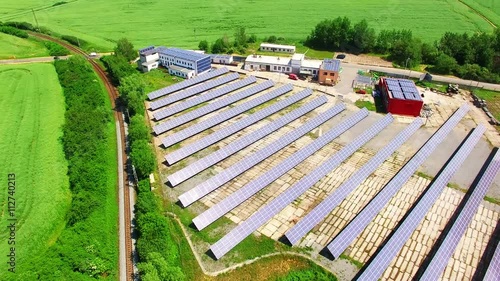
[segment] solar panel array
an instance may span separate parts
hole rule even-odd
[[[475,187],[467,201],[444,239],[430,262],[423,273],[421,280],[438,280],[447,265],[457,246],[468,227],[474,216],[488,189],[492,183],[500,169],[500,151],[497,151]],[[498,249],[495,253],[497,256],[497,273],[496,278],[500,277],[500,263]],[[496,280],[494,279],[485,279],[483,280]]]
[[[259,129],[249,134],[242,137],[213,153],[176,172],[168,177],[169,182],[173,187],[202,171],[230,156],[244,148],[265,137],[289,123],[293,121],[327,102],[327,98],[325,96],[321,96],[303,106],[288,113]]]
[[[207,102],[231,92],[249,85],[256,82],[256,78],[254,76],[250,76],[250,77],[240,80],[209,92],[169,107],[161,111],[154,113],[153,117],[157,120],[161,120],[167,117],[174,115],[187,109],[202,103]]]
[[[497,247],[491,260],[486,273],[484,277],[484,281],[498,281],[500,277],[500,243],[496,245],[498,246]]]
[[[173,134],[163,139],[162,143],[166,148],[177,143],[225,121],[244,112],[282,95],[294,89],[291,84],[287,84],[274,90],[270,92],[243,103],[239,105],[224,111],[210,118],[189,127]]]
[[[293,246],[314,227],[330,213],[335,208],[359,185],[369,176],[399,147],[404,143],[419,129],[422,124],[422,120],[420,118],[416,118],[413,122],[402,131],[388,144],[358,170],[345,182],[332,193],[328,196],[310,212],[298,222],[298,223],[285,233],[285,236]]]
[[[166,48],[162,49],[161,53],[166,55],[171,56],[185,60],[192,61],[196,61],[206,57],[210,55],[208,55],[199,53],[193,51],[175,48]]]
[[[274,86],[274,82],[271,80],[267,80],[267,81],[251,87],[239,92],[204,106],[162,123],[154,127],[154,132],[158,135],[205,115],[221,108],[248,97]]]
[[[194,224],[199,231],[204,228],[234,208],[271,183],[302,162],[317,151],[359,122],[368,115],[368,110],[365,109],[359,111],[349,118],[345,120],[303,148],[296,152],[273,168],[256,178],[209,209],[193,219]]]
[[[437,178],[435,178],[430,186],[412,209],[405,219],[398,227],[376,255],[366,267],[359,277],[360,280],[378,280],[387,268],[391,262],[407,241],[438,198],[443,190],[446,186],[451,178],[456,172],[476,145],[486,129],[483,125],[479,125],[459,148],[446,165],[439,173]],[[423,278],[423,280],[431,280],[431,278]],[[438,280],[438,276],[432,280]]]
[[[367,226],[394,195],[415,172],[417,169],[445,138],[465,115],[470,108],[465,104],[459,108],[419,150],[410,160],[369,203],[333,240],[327,247],[333,257],[337,258]]]
[[[229,181],[264,160],[285,147],[299,138],[330,119],[345,109],[345,104],[339,104],[310,120],[298,128],[284,135],[280,138],[263,148],[241,160],[227,169],[179,196],[179,199],[183,206],[187,206],[191,204]]]
[[[152,110],[156,110],[160,108],[195,95],[206,91],[229,82],[230,82],[239,78],[239,73],[231,73],[231,74],[218,78],[214,80],[211,80],[205,83],[187,89],[183,91],[155,101],[151,102],[150,107]]]
[[[225,67],[216,70],[205,73],[197,76],[193,78],[189,79],[183,81],[167,87],[154,91],[148,94],[149,101],[169,94],[191,86],[213,78],[229,72],[229,70]]]
[[[299,181],[256,212],[246,220],[238,225],[222,238],[215,243],[210,248],[215,257],[219,259],[238,244],[245,238],[282,210],[309,188],[315,184],[322,178],[339,165],[357,150],[385,128],[393,121],[393,117],[388,114],[359,136],[343,148],[332,157]]]
[[[321,69],[323,70],[334,71],[339,71],[340,69],[340,60],[336,59],[324,59],[322,65]]]
[[[411,100],[422,101],[421,97],[413,81],[405,79],[385,78],[388,88],[391,92],[394,98],[399,99],[403,99]]]
[[[195,142],[185,146],[165,156],[167,163],[171,165],[205,148],[235,133],[240,131],[249,126],[303,99],[311,95],[313,90],[309,89],[306,89],[298,93],[278,102],[236,122],[213,133]]]

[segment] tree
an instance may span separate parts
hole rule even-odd
[[[393,45],[390,51],[390,57],[396,64],[410,68],[419,65],[421,61],[421,45],[422,45],[420,41],[416,39],[406,40],[408,39],[398,39]]]
[[[237,47],[242,47],[246,48],[248,45],[247,43],[248,39],[246,34],[245,27],[238,27],[235,32],[234,36],[235,36],[234,46]]]
[[[202,40],[199,42],[198,49],[201,50],[202,50],[206,52],[209,52],[209,45],[207,41],[208,40]]]
[[[145,109],[144,105],[145,91],[146,83],[141,75],[136,73],[125,77],[121,79],[118,89],[120,93],[122,99],[129,111],[130,116],[133,116],[137,114],[144,115],[144,111]]]
[[[423,43],[421,47],[422,57],[422,62],[426,64],[434,64],[435,61],[438,55],[438,53],[437,49],[434,45],[427,43]]]
[[[134,165],[139,179],[143,179],[149,176],[154,170],[156,166],[155,156],[150,145],[147,141],[143,140],[139,140],[132,143],[130,156],[133,164]]]
[[[277,41],[277,37],[274,35],[269,36],[267,39],[265,39],[266,42],[271,43],[276,43]]]
[[[257,36],[254,34],[253,34],[249,36],[247,42],[249,43],[253,43],[257,42]]]
[[[376,41],[376,34],[374,29],[368,27],[368,22],[364,19],[358,23],[354,25],[352,33],[352,44],[360,53],[364,53],[372,51]]]
[[[488,69],[492,69],[493,65],[493,58],[495,53],[494,46],[494,37],[491,36],[485,33],[476,33],[470,38],[471,44],[473,51],[474,56],[473,61],[480,66]]]
[[[461,34],[449,32],[446,32],[440,40],[439,45],[439,50],[445,54],[452,57],[456,60],[458,64],[464,64],[469,63],[474,60],[474,55],[473,50],[470,43],[469,37],[467,33]]]
[[[123,56],[128,61],[134,60],[137,56],[137,52],[138,51],[134,50],[134,46],[125,38],[123,38],[117,41],[117,45],[114,50],[116,56]]]
[[[225,53],[227,52],[227,48],[225,44],[223,39],[222,38],[218,38],[212,45],[211,48],[211,52],[214,54],[220,54]]]
[[[128,129],[128,136],[131,143],[132,143],[139,140],[144,140],[149,141],[150,139],[150,134],[149,129],[145,123],[144,118],[142,115],[135,115],[130,118],[130,123]]]
[[[449,74],[453,72],[458,66],[457,61],[452,57],[446,54],[442,53],[437,56],[434,65],[432,69],[434,72],[442,74]]]

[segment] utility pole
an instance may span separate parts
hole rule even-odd
[[[37,26],[37,30],[40,31],[38,21],[35,14],[34,9],[32,9],[32,12]]]

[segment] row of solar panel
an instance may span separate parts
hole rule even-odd
[[[150,105],[151,110],[156,110],[160,108],[171,104],[184,99],[191,97],[195,95],[206,91],[235,80],[239,78],[239,74],[235,73],[230,73],[232,74],[226,75],[221,77],[193,87],[187,89],[175,94],[173,94],[159,100],[153,101]]]
[[[238,101],[274,86],[274,82],[272,80],[268,80],[264,82],[243,90],[234,94],[194,110],[175,118],[169,120],[158,125],[153,128],[155,133],[158,135],[184,124],[195,119]]]
[[[293,88],[292,84],[287,84],[265,94],[234,107],[226,110],[208,119],[202,121],[178,132],[163,139],[162,143],[166,148],[188,138],[225,121],[255,107],[273,99],[277,98],[282,95],[292,90]]]
[[[244,87],[256,82],[258,80],[253,76],[249,77],[227,85],[221,88],[216,89],[209,92],[193,98],[187,100],[166,108],[160,112],[156,112],[153,116],[155,120],[161,120],[170,116],[174,115],[187,109],[200,104],[204,102],[207,102]]]
[[[186,88],[202,82],[213,78],[229,72],[229,70],[225,67],[223,67],[197,76],[193,78],[189,79],[183,81],[167,87],[154,91],[148,94],[148,99],[151,100],[167,95]]]

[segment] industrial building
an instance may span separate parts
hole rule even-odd
[[[265,71],[285,73],[292,73],[291,58],[270,56],[258,55],[253,55],[246,57],[244,69],[250,71]]]
[[[399,79],[382,77],[379,81],[378,88],[381,93],[382,99],[386,108],[387,112],[395,114],[414,116],[419,116],[423,105],[423,101],[413,81],[406,79]]]
[[[341,63],[340,60],[336,59],[324,59],[321,65],[319,70],[318,81],[320,84],[329,85],[334,85],[338,82]]]
[[[322,61],[320,60],[303,60],[301,64],[299,74],[313,76],[317,76],[319,72],[320,67],[322,63]]]
[[[157,68],[159,63],[158,60],[159,60],[159,56],[157,50],[154,46],[150,46],[139,50],[139,60],[137,61],[138,67],[141,71],[146,72],[148,72],[152,70]]]
[[[296,47],[291,45],[284,45],[265,43],[261,43],[260,45],[260,49],[261,51],[272,52],[280,52],[292,54],[295,53],[296,49]]]
[[[222,54],[212,54],[210,55],[211,59],[211,62],[215,64],[231,64],[233,61],[233,57],[232,55]]]

